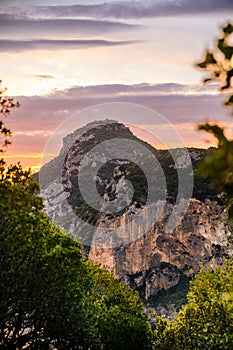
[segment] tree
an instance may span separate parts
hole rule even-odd
[[[84,258],[81,249],[81,245],[66,233],[54,225],[43,211],[43,202],[39,195],[39,186],[32,178],[29,171],[24,171],[19,163],[8,167],[3,159],[0,162],[0,349],[59,349],[63,350],[82,349],[149,349],[151,345],[151,329],[137,293],[132,291],[129,286],[114,278],[112,274],[108,273]],[[1,134],[5,137],[12,133],[2,125]],[[8,108],[8,113],[13,106],[13,102]],[[4,108],[0,113],[5,113]]]
[[[0,343],[2,348],[14,349],[26,347],[32,349],[43,349],[53,345],[58,348],[72,349],[72,345],[87,347],[95,344],[95,331],[92,322],[95,309],[90,303],[93,299],[93,283],[89,268],[83,259],[79,244],[70,238],[54,226],[42,211],[42,201],[34,192],[39,190],[37,185],[30,177],[26,183],[24,181],[15,183],[6,179],[0,182],[0,214],[1,220],[0,243],[0,266],[1,270],[0,289]],[[14,170],[11,178],[17,177]]]
[[[101,344],[104,349],[118,350],[119,349],[125,350],[132,349],[136,350],[151,349],[152,334],[147,315],[143,312],[143,305],[137,292],[132,290],[129,285],[117,279],[112,275],[90,261],[94,274],[95,286],[97,302],[100,307],[99,319],[97,326],[99,328],[101,337]]]
[[[228,205],[228,211],[230,220],[233,220],[233,140],[228,139],[225,135],[223,130],[220,126],[207,123],[199,126],[199,129],[212,133],[218,139],[218,148],[212,152],[208,154],[204,162],[201,162],[198,172],[201,176],[206,176],[210,177],[215,188],[224,193],[226,197]],[[207,51],[204,61],[196,66],[209,72],[209,76],[203,81],[207,83],[213,81],[219,82],[221,91],[229,92],[230,94],[225,104],[231,108],[233,107],[233,95],[232,91],[233,85],[233,46],[231,45],[233,36],[233,25],[229,22],[222,30],[222,34],[217,41],[216,46],[213,51]]]
[[[206,270],[202,269],[191,284],[188,294],[188,303],[184,306],[176,317],[174,321],[170,321],[158,318],[156,328],[154,335],[154,343],[155,349],[165,350],[166,349],[183,350],[200,349],[221,349],[228,350],[233,349],[233,257],[223,265],[214,270],[210,268]],[[210,177],[214,186],[226,195],[229,216],[232,221],[233,217],[233,141],[228,139],[225,135],[223,130],[220,126],[207,123],[200,125],[199,128],[213,134],[218,139],[218,148],[210,152],[206,158],[200,164],[198,171],[200,175]],[[203,81],[206,83],[217,80],[220,84],[220,90],[229,92],[230,95],[225,104],[231,107],[233,106],[233,96],[232,92],[233,82],[233,47],[231,46],[233,33],[233,25],[229,23],[222,29],[222,35],[217,41],[214,51],[207,51],[203,62],[199,63],[197,67],[209,71],[209,76]]]
[[[50,345],[60,349],[90,348],[97,349],[149,349],[151,339],[151,329],[137,293],[132,291],[128,285],[116,279],[109,273],[83,258],[80,244],[52,224],[46,215],[42,212],[43,204],[41,199],[38,195],[38,185],[26,174],[20,177],[21,167],[8,171],[2,171],[0,185],[0,268],[1,272],[0,285],[0,347],[8,349],[48,349]]]
[[[5,96],[6,88],[1,88],[1,83],[2,81],[0,79],[0,115],[1,113],[4,117],[8,116],[11,110],[16,107],[19,107],[19,103],[18,102],[14,102],[14,99],[9,97],[7,97]],[[3,120],[0,120],[0,136],[2,136],[2,137],[1,141],[2,145],[0,149],[0,152],[3,152],[4,148],[8,145],[10,144],[9,138],[12,134],[10,129],[6,127],[6,126]]]
[[[191,284],[190,290],[188,294],[188,303],[183,307],[174,321],[170,322],[167,320],[159,319],[155,333],[155,349],[166,350],[164,349],[185,350],[204,349],[202,350],[218,349],[229,350],[233,348],[233,258],[222,266],[214,270],[210,269],[206,270],[202,270]]]

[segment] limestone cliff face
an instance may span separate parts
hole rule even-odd
[[[188,208],[187,212],[180,225],[172,233],[165,233],[165,227],[166,219],[172,209],[172,205],[168,205],[166,209],[166,213],[154,226],[148,233],[139,233],[140,238],[124,246],[113,249],[92,246],[90,253],[90,258],[111,270],[112,268],[118,277],[128,280],[133,287],[139,290],[146,299],[156,295],[162,289],[167,290],[179,283],[183,275],[188,277],[194,273],[198,272],[201,264],[214,267],[223,262],[226,257],[233,253],[232,234],[230,227],[226,223],[224,209],[215,202],[208,200],[203,203],[195,199],[192,199]]]
[[[87,251],[90,258],[110,270],[114,271],[115,275],[129,283],[133,288],[137,289],[144,300],[156,307],[159,312],[161,307],[167,307],[167,295],[171,296],[168,303],[172,304],[174,294],[179,304],[184,302],[184,297],[188,281],[194,273],[198,272],[201,264],[214,267],[223,262],[225,258],[233,253],[232,230],[226,223],[225,213],[218,194],[208,188],[208,179],[194,178],[194,186],[193,195],[185,215],[177,227],[171,232],[166,231],[166,225],[173,210],[177,194],[177,167],[185,168],[187,161],[181,150],[173,150],[176,154],[176,167],[168,151],[158,151],[137,138],[122,124],[106,121],[105,126],[98,122],[78,130],[66,137],[60,155],[42,168],[40,174],[40,182],[45,200],[46,211],[51,219],[75,235],[79,235],[79,231],[83,228],[81,221],[87,221],[92,223],[90,232],[84,232],[91,244]],[[162,167],[166,178],[167,188],[166,204],[158,220],[155,219],[153,206],[147,208],[145,204],[147,199],[147,185],[143,172],[131,162],[127,161],[116,152],[116,156],[111,161],[107,161],[106,166],[100,168],[109,149],[104,150],[104,155],[100,151],[91,154],[84,159],[88,152],[100,143],[115,137],[119,139],[123,138],[131,140],[148,148],[150,153],[155,155]],[[134,195],[123,211],[118,211],[116,215],[104,214],[99,210],[86,204],[79,191],[78,182],[80,163],[87,169],[84,178],[90,169],[100,169],[95,179],[99,193],[107,203],[113,200],[119,186],[120,202],[126,199],[128,192],[124,194],[124,180],[128,180],[134,186]],[[205,151],[192,148],[189,152],[194,169],[197,163],[204,155]],[[140,164],[146,169],[150,166],[150,157],[146,159],[139,151],[129,147],[130,152],[142,160]],[[111,232],[120,227],[124,228],[118,232],[117,243]],[[160,196],[154,206],[160,206]],[[139,218],[142,211],[142,220]],[[130,238],[126,242],[125,237]],[[173,305],[168,312],[172,310]]]

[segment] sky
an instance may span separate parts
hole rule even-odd
[[[132,103],[151,108],[167,119],[180,134],[186,146],[207,147],[213,143],[207,134],[196,131],[198,123],[205,121],[221,121],[230,134],[233,121],[227,109],[223,106],[224,96],[220,96],[216,85],[203,86],[201,82],[205,74],[195,68],[195,64],[202,58],[206,49],[211,48],[219,35],[220,29],[233,15],[233,0],[146,0],[142,1],[124,0],[114,1],[88,0],[56,1],[36,0],[0,0],[0,76],[9,96],[14,96],[22,107],[13,111],[6,124],[13,129],[12,144],[5,155],[9,163],[20,160],[23,166],[31,166],[34,171],[39,168],[45,145],[60,125],[75,113],[99,104],[114,102]],[[145,129],[151,131],[156,130],[156,121],[152,119],[145,125],[143,118],[136,121],[134,130]],[[52,150],[51,157],[59,151],[59,142],[56,149]],[[81,122],[77,113],[76,121],[79,128]]]

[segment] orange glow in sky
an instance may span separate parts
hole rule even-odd
[[[12,112],[6,124],[13,132],[12,144],[4,155],[8,163],[21,162],[24,167],[31,167],[33,172],[39,169],[44,148],[50,136],[69,116],[88,107],[111,102],[124,102],[141,105],[154,110],[164,116],[176,129],[187,147],[197,147],[206,148],[215,144],[214,140],[205,133],[197,132],[196,125],[201,122],[210,121],[219,121],[228,127],[228,133],[231,134],[232,120],[227,110],[223,105],[224,97],[220,97],[215,85],[204,87],[201,83],[203,76],[201,72],[195,68],[195,63],[201,59],[207,47],[212,45],[233,8],[229,0],[229,7],[222,8],[221,2],[206,2],[203,10],[199,2],[191,1],[187,3],[177,1],[123,1],[106,0],[103,4],[98,0],[68,0],[64,2],[60,0],[25,0],[19,1],[10,0],[1,2],[0,15],[0,59],[4,64],[0,64],[0,78],[8,89],[8,95],[15,96],[22,106]],[[158,148],[165,147],[147,132],[143,119],[130,126],[135,134]],[[156,127],[152,122],[147,127],[154,136]],[[93,11],[93,4],[101,4],[101,11]],[[84,5],[76,9],[70,5]],[[54,156],[59,149],[55,150],[50,157]],[[80,13],[81,7],[84,12]]]

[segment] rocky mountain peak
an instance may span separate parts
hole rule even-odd
[[[166,226],[176,203],[179,183],[178,170],[184,171],[191,161],[194,169],[208,151],[192,148],[185,152],[181,149],[171,150],[157,150],[134,135],[124,124],[109,120],[90,123],[63,138],[63,146],[59,155],[41,169],[39,176],[47,214],[57,223],[80,239],[89,248],[85,250],[91,259],[114,271],[118,277],[126,280],[134,288],[138,290],[145,302],[166,313],[179,307],[185,300],[185,293],[188,287],[188,283],[193,274],[198,272],[201,264],[215,266],[222,263],[225,258],[232,253],[232,230],[226,223],[223,200],[218,193],[210,189],[208,179],[201,179],[194,176],[193,194],[186,212],[182,217],[180,222],[172,232],[166,231]],[[157,175],[154,182],[148,182],[148,176],[151,172],[154,156],[157,161],[155,170]],[[154,211],[160,204],[164,206],[159,218],[154,221]],[[131,238],[127,241],[120,241],[120,234]],[[174,302],[166,306],[167,300],[172,294]],[[151,190],[156,200],[154,204],[150,198]],[[118,245],[115,241],[114,232],[118,232]],[[185,181],[189,182],[188,175]]]

